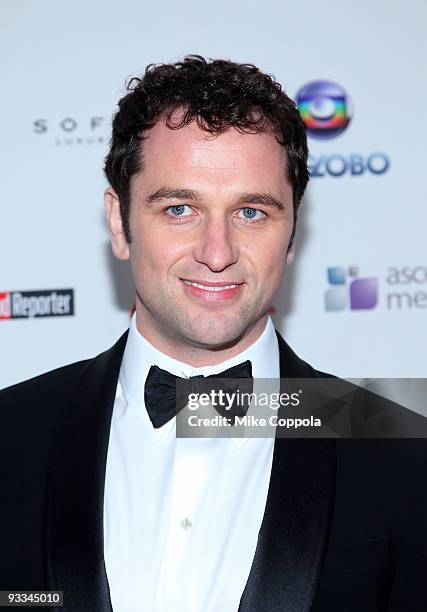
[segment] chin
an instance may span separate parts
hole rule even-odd
[[[216,349],[225,348],[234,344],[241,338],[244,332],[244,328],[240,325],[235,327],[231,325],[226,325],[226,321],[221,321],[221,323],[216,325],[210,320],[207,325],[195,327],[193,326],[184,332],[184,336],[194,345],[211,349]]]

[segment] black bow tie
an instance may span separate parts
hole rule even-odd
[[[253,388],[252,365],[249,360],[217,374],[205,377],[201,375],[191,377],[187,379],[176,376],[156,366],[151,366],[146,381],[144,395],[147,412],[154,427],[159,428],[165,424],[187,405],[189,393],[207,393],[211,390],[217,390],[221,389],[225,392],[230,393],[238,391],[251,394]],[[234,416],[245,416],[249,403],[233,402],[229,410],[219,405],[214,407],[221,416],[231,419],[234,424]],[[237,384],[234,379],[247,379],[243,384]],[[215,379],[230,379],[220,382]]]

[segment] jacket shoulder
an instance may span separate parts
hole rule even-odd
[[[29,454],[37,449],[37,453],[44,447],[48,447],[58,419],[69,404],[73,389],[80,374],[91,360],[84,360],[54,370],[9,387],[0,391],[0,426],[3,436],[4,444],[0,451],[0,459],[3,455],[9,463],[12,457],[20,453]]]
[[[112,347],[92,358],[76,362],[56,369],[6,388],[0,391],[0,426],[3,430],[8,427],[16,428],[21,427],[27,430],[33,426],[38,430],[46,424],[47,428],[69,404],[74,392],[82,385],[91,386],[94,380],[104,380],[112,369],[118,369],[122,356],[127,337],[127,330]]]
[[[48,395],[55,396],[62,396],[75,381],[79,375],[92,360],[86,359],[50,371],[0,390],[0,414],[9,406],[16,409],[18,406],[22,406],[30,402],[33,406]]]

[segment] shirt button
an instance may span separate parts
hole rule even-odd
[[[184,518],[181,522],[181,527],[186,531],[188,531],[192,526],[192,522],[190,519],[186,518]]]

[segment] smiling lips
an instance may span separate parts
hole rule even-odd
[[[195,281],[186,279],[182,279],[188,293],[193,296],[200,298],[206,301],[213,302],[226,301],[236,296],[240,290],[242,283],[230,283],[225,281],[223,282],[216,281],[214,284],[206,281]]]

